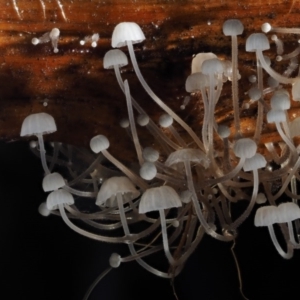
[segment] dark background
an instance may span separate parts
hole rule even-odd
[[[116,252],[127,256],[129,252],[125,246],[114,246],[90,240],[71,231],[59,217],[53,216],[46,218],[39,215],[37,210],[40,203],[46,199],[46,195],[42,190],[41,185],[43,173],[39,160],[29,151],[28,144],[24,142],[14,142],[0,145],[0,179],[0,195],[1,201],[0,220],[1,242],[0,251],[1,299],[81,300],[89,286],[98,275],[108,267],[108,260],[111,253]],[[293,260],[286,261],[279,256],[273,246],[267,228],[254,228],[252,215],[241,227],[235,250],[241,269],[245,294],[250,300],[269,299],[285,299],[298,298],[300,256],[296,250]],[[191,299],[241,299],[236,268],[230,249],[232,243],[228,244],[216,241],[206,235],[198,249],[188,261],[183,271],[174,281],[179,300]],[[158,299],[175,299],[169,280],[158,278],[147,272],[134,262],[125,263],[108,274],[95,289],[89,300]],[[165,260],[164,256],[154,257],[155,260]]]

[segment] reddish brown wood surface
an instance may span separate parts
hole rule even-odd
[[[84,146],[88,146],[90,138],[97,134],[104,133],[110,138],[113,152],[124,158],[128,157],[128,149],[132,149],[128,138],[117,124],[120,118],[126,116],[125,99],[118,87],[113,72],[103,69],[102,58],[111,47],[110,42],[112,32],[116,24],[123,21],[134,21],[141,26],[147,39],[144,43],[135,46],[137,57],[143,74],[149,84],[158,95],[187,121],[196,131],[200,129],[202,117],[202,108],[195,97],[185,111],[180,111],[180,106],[186,93],[184,87],[186,78],[190,72],[190,64],[194,54],[211,51],[224,58],[230,58],[230,38],[222,35],[222,23],[229,18],[239,18],[244,24],[246,30],[239,40],[240,50],[240,73],[246,78],[255,68],[255,56],[244,51],[245,39],[250,33],[260,31],[261,23],[268,22],[275,26],[299,27],[300,1],[221,1],[155,1],[143,0],[129,1],[112,0],[108,1],[68,0],[15,0],[19,10],[20,18],[12,0],[0,2],[0,137],[8,141],[18,139],[22,121],[28,114],[43,111],[52,114],[57,121],[58,131],[47,139]],[[123,76],[129,80],[132,94],[156,121],[161,112],[141,88],[130,66],[124,68]],[[52,29],[54,26],[60,29],[59,53],[53,54],[50,43],[34,46],[30,43],[32,38]],[[218,119],[232,126],[232,115],[230,91],[230,85],[225,85],[225,92],[216,113]],[[249,135],[253,132],[255,119],[255,108],[247,114],[242,115],[242,127],[244,132]],[[79,41],[85,36],[97,32],[100,36],[97,49],[80,45]],[[244,91],[249,87],[248,81],[244,78],[240,83],[244,88],[240,88],[240,103],[245,99]],[[269,133],[270,129],[264,127],[265,139],[273,139],[274,135]],[[141,138],[151,143],[151,138],[146,134]],[[297,37],[291,36],[284,39],[297,41]],[[297,106],[292,113],[299,115]],[[46,98],[48,103],[47,107],[42,106]],[[60,2],[63,6],[63,11],[58,7]],[[43,14],[42,2],[46,6]]]

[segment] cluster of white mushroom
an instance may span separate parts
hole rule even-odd
[[[128,118],[121,121],[121,126],[126,129],[135,147],[139,171],[120,162],[108,150],[110,143],[104,135],[92,137],[90,144],[92,151],[98,155],[94,161],[89,160],[91,155],[86,152],[83,156],[88,163],[86,170],[77,171],[68,147],[54,143],[53,154],[46,157],[42,134],[53,132],[56,128],[53,118],[45,113],[32,115],[24,120],[21,135],[37,135],[40,144],[33,151],[40,154],[46,175],[43,185],[45,192],[53,191],[40,209],[41,214],[47,215],[51,212],[59,214],[70,228],[83,235],[99,241],[128,244],[130,255],[126,258],[114,253],[109,261],[112,267],[118,267],[120,263],[135,260],[144,268],[155,275],[167,278],[178,275],[188,258],[198,245],[205,233],[221,241],[234,241],[238,227],[248,218],[256,203],[265,205],[257,210],[255,226],[268,226],[273,243],[282,257],[291,259],[294,249],[299,248],[300,210],[297,203],[299,198],[297,184],[300,178],[299,170],[300,162],[298,150],[293,138],[299,134],[300,118],[291,120],[287,112],[290,108],[290,94],[283,86],[292,85],[293,101],[299,101],[300,77],[291,77],[294,71],[298,74],[292,59],[299,54],[299,47],[289,55],[283,53],[283,40],[271,36],[277,47],[277,61],[291,61],[286,73],[280,74],[271,67],[271,60],[262,53],[270,48],[269,39],[264,33],[253,33],[246,40],[246,51],[255,53],[257,72],[250,77],[252,85],[248,92],[250,104],[257,103],[256,126],[254,136],[246,136],[241,127],[238,82],[241,77],[238,70],[237,36],[243,33],[243,24],[238,20],[233,19],[224,22],[223,31],[226,36],[232,36],[232,61],[220,60],[214,53],[199,53],[192,61],[192,73],[186,80],[187,97],[184,106],[188,105],[189,98],[196,97],[203,102],[204,114],[201,133],[197,133],[158,97],[143,78],[136,59],[133,45],[144,41],[145,37],[138,24],[128,22],[117,24],[112,36],[112,48],[127,47],[132,65],[141,84],[150,97],[160,108],[162,112],[158,125],[153,122],[146,112],[131,95],[128,80],[122,78],[120,69],[128,64],[127,55],[119,49],[110,50],[105,55],[103,62],[104,68],[114,70],[117,81],[126,99]],[[231,80],[234,121],[232,128],[215,120],[214,114],[222,93],[222,86]],[[163,249],[171,268],[163,272],[148,264],[145,257]],[[264,122],[274,123],[282,142],[262,144],[261,137]],[[80,197],[94,198],[99,209],[89,213],[80,211],[76,203]],[[146,128],[154,138],[154,148],[140,143],[137,124]],[[72,218],[77,218],[102,231],[98,234],[83,229],[73,223]],[[248,203],[244,212],[234,219],[231,213],[237,201],[244,201]],[[277,221],[279,234],[281,230],[288,249],[283,250],[279,244],[272,226]],[[55,165],[66,168],[72,179],[63,179],[57,172],[53,172]],[[131,233],[130,225],[140,221],[149,226],[137,233]],[[263,24],[263,30],[281,33],[286,31]],[[125,233],[118,237],[109,233],[121,227]],[[118,171],[105,167],[104,160],[115,166]],[[268,76],[269,87],[264,87],[264,75]],[[87,185],[87,191],[75,188]],[[157,242],[161,234],[162,244]],[[176,249],[172,254],[170,245]],[[179,135],[183,130],[186,135]],[[264,151],[258,152],[264,146]]]

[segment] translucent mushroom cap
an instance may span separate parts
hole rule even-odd
[[[140,116],[139,114],[137,118],[137,122],[140,126],[144,126],[148,125],[148,124],[150,120],[149,116],[144,114],[140,114]]]
[[[40,204],[38,210],[38,211],[42,216],[46,217],[50,215],[51,213],[51,212],[47,207],[47,206],[46,202],[44,202]]]
[[[266,166],[267,162],[264,156],[258,153],[256,153],[253,157],[249,158],[246,159],[244,165],[243,164],[243,169],[245,172],[250,171],[251,171],[263,168]]]
[[[116,253],[112,253],[109,259],[109,263],[111,267],[116,268],[120,266],[121,262],[121,257],[120,255]]]
[[[149,162],[156,162],[159,158],[159,152],[151,147],[145,147],[143,150],[142,155],[145,160]]]
[[[220,137],[224,139],[224,138],[228,138],[230,134],[230,128],[228,126],[224,125],[219,125],[218,127],[218,131],[217,131]]]
[[[171,187],[164,185],[166,186],[163,186],[152,188],[147,189],[142,196],[141,199],[139,206],[139,213],[145,213],[162,209],[167,209],[175,207],[179,207],[183,205],[182,204],[178,195],[175,190]]]
[[[244,27],[241,21],[237,19],[228,19],[230,20],[226,20],[223,25],[223,32],[225,36],[233,36],[240,35],[243,33],[244,29]]]
[[[253,157],[256,153],[257,149],[257,145],[256,144],[252,139],[248,138],[242,138],[238,140],[237,140],[234,145],[233,150],[236,156],[242,158],[249,158]]]
[[[113,66],[117,66],[122,67],[128,65],[128,59],[124,52],[118,49],[114,49],[107,51],[103,59],[103,65],[104,69],[111,69],[115,67]]]
[[[57,209],[59,204],[65,204],[70,205],[74,204],[74,199],[72,195],[72,194],[65,190],[59,189],[61,190],[56,190],[50,193],[47,198],[46,203],[47,203],[47,207],[49,210],[53,210]]]
[[[210,53],[199,53],[193,58],[191,66],[191,71],[192,75],[194,73],[202,72],[202,65],[205,60],[217,58],[217,57],[214,53],[208,52]]]
[[[281,90],[279,90],[275,92],[271,98],[270,102],[271,106],[272,109],[281,110],[286,110],[290,109],[291,104],[290,101],[289,94],[284,93],[286,92],[281,92]]]
[[[20,136],[26,136],[42,134],[48,134],[56,131],[57,129],[54,118],[50,115],[46,113],[35,113],[37,114],[32,114],[26,117],[24,120],[22,124]]]
[[[151,180],[155,177],[157,173],[157,169],[154,163],[150,162],[147,162],[143,163],[139,171],[140,176],[144,179],[147,180]]]
[[[159,121],[159,125],[164,128],[167,128],[172,125],[173,121],[173,118],[168,114],[164,114],[160,116]]]
[[[267,114],[267,121],[268,123],[281,122],[285,122],[286,120],[286,115],[284,111],[283,110],[279,110],[271,109]]]
[[[59,37],[60,34],[60,30],[57,28],[53,28],[50,33],[49,35],[50,39],[53,39],[54,37],[54,39]]]
[[[258,193],[256,200],[257,205],[258,204],[262,204],[267,202],[267,199],[265,194],[263,193]]]
[[[208,77],[199,71],[188,76],[186,80],[185,87],[186,91],[189,93],[194,93],[199,91],[203,88],[207,86],[209,86],[208,81]]]
[[[123,195],[123,203],[125,203],[129,201],[130,200],[137,198],[140,194],[140,193],[135,187],[131,181],[127,178],[127,177],[124,176],[120,177],[112,177],[104,181],[98,193],[96,201],[96,205],[100,206],[104,204],[109,207],[112,207],[117,206],[117,194],[119,193]]]
[[[224,69],[223,70],[223,65],[219,59],[215,58],[211,59],[209,59],[204,61],[202,65],[202,73],[206,75],[213,74],[218,74],[223,73]]]
[[[94,137],[93,137],[90,142],[90,147],[94,153],[98,153],[109,148],[110,144],[109,145],[109,140],[103,135],[98,135]]]
[[[296,136],[299,136],[300,134],[300,117],[298,117],[293,120],[293,121],[289,123],[290,133],[292,138]]]
[[[247,38],[246,43],[246,51],[249,52],[256,52],[254,51],[259,50],[263,51],[266,50],[270,48],[270,45],[268,39],[266,35],[262,33],[253,33]]]
[[[260,89],[256,86],[252,87],[251,87],[248,92],[249,98],[254,101],[256,101],[260,99],[262,95],[262,93]]]
[[[300,209],[298,205],[292,202],[287,202],[289,203],[281,203],[278,207],[278,223],[292,222],[293,221],[300,218]]]
[[[47,192],[57,190],[62,187],[65,186],[65,182],[60,173],[54,172],[55,173],[47,174],[43,179],[42,186],[44,191]]]
[[[185,190],[181,192],[180,195],[180,199],[182,203],[189,203],[191,200],[192,194],[190,190]]]
[[[294,101],[300,101],[300,77],[298,77],[296,81],[293,83],[292,88],[292,97]]]
[[[122,22],[117,25],[114,29],[112,36],[112,40],[111,44],[113,48],[119,48],[125,46],[126,46],[126,41],[130,41],[133,43],[131,44],[139,43],[145,40],[145,37],[139,25],[133,22]]]
[[[210,162],[205,153],[198,149],[181,149],[171,153],[165,162],[165,165],[169,167],[177,164],[182,163],[185,161],[196,163],[198,163],[202,165],[206,168],[208,167]]]
[[[254,223],[256,227],[269,226],[275,224],[273,223],[278,223],[278,208],[275,206],[263,206],[265,207],[260,207],[256,212],[255,218],[254,219]]]

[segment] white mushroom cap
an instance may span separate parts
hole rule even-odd
[[[261,204],[266,203],[267,199],[265,194],[263,193],[258,193],[256,200],[257,205],[258,204]]]
[[[279,90],[275,92],[271,98],[270,102],[271,106],[272,109],[279,110],[289,110],[291,105],[289,95],[284,92],[281,92],[281,90]]]
[[[278,208],[275,206],[264,206],[257,209],[254,221],[254,223],[256,227],[267,226],[275,224],[273,223],[278,223]]]
[[[131,44],[139,43],[145,40],[145,37],[139,25],[133,22],[122,22],[117,25],[114,29],[112,36],[112,40],[111,44],[113,48],[119,48],[125,46],[126,46],[126,41],[130,41],[133,43]]]
[[[265,33],[268,33],[272,28],[272,27],[269,23],[265,23],[261,26],[261,30]]]
[[[278,207],[278,223],[292,222],[293,221],[300,218],[300,209],[298,205],[292,202],[287,202],[289,203],[281,203]]]
[[[124,52],[118,49],[114,49],[107,51],[103,59],[103,67],[106,69],[111,69],[115,67],[113,66],[117,66],[122,67],[128,65],[128,59]]]
[[[159,152],[151,147],[145,147],[143,150],[142,155],[145,160],[149,162],[156,162],[159,158]]]
[[[48,174],[43,178],[42,186],[44,191],[47,192],[56,190],[65,186],[65,182],[61,174],[60,174],[56,172]]]
[[[208,167],[210,162],[205,153],[198,149],[181,149],[171,153],[165,162],[166,167],[167,166],[172,166],[176,164],[181,163],[185,161],[196,163],[198,163],[202,165],[206,168]]]
[[[199,91],[203,88],[207,86],[209,86],[208,80],[208,76],[200,72],[196,72],[188,76],[186,80],[185,87],[186,91],[189,93],[194,93]]]
[[[44,202],[40,204],[38,208],[38,212],[43,216],[46,217],[50,215],[51,213],[51,212],[47,207],[47,206],[46,202]]]
[[[117,199],[116,197],[119,192],[123,195],[123,203],[125,203],[129,201],[130,200],[137,198],[140,194],[140,193],[135,187],[131,181],[127,178],[127,177],[124,176],[120,177],[112,177],[104,181],[98,193],[96,201],[96,205],[100,206],[105,203],[106,206],[111,207],[117,206]]]
[[[204,61],[202,65],[202,73],[206,75],[213,74],[218,74],[223,73],[224,69],[223,70],[223,65],[219,59],[215,58],[213,59],[209,59]]]
[[[245,172],[250,171],[256,170],[262,168],[263,168],[266,166],[267,162],[264,156],[258,153],[256,153],[253,157],[249,158],[246,159],[244,165],[243,164],[243,169]]]
[[[49,210],[53,210],[57,209],[59,204],[65,204],[70,205],[74,204],[74,199],[72,195],[72,194],[65,190],[59,189],[61,190],[56,190],[50,193],[47,198],[46,203],[47,203],[47,207]]]
[[[137,122],[140,126],[144,126],[148,125],[148,124],[150,120],[149,116],[144,114],[140,114],[140,116],[139,114],[137,118]]]
[[[260,99],[262,95],[262,93],[261,91],[258,87],[254,86],[255,87],[251,87],[248,92],[249,98],[254,101],[256,101]]]
[[[230,128],[228,126],[224,125],[219,125],[218,127],[218,131],[217,131],[220,137],[224,139],[224,138],[228,138],[230,135]]]
[[[54,38],[54,39],[59,37],[60,33],[60,30],[57,28],[53,28],[50,33],[49,35],[51,40],[52,39]]]
[[[225,36],[233,36],[240,35],[243,33],[244,29],[244,27],[241,21],[237,19],[228,19],[230,20],[226,20],[223,25],[223,32]]]
[[[179,207],[182,206],[179,196],[173,188],[165,185],[166,186],[163,186],[152,188],[147,189],[142,196],[141,199],[139,206],[139,213],[145,213],[162,209],[167,209],[175,207]]]
[[[20,136],[27,136],[41,134],[48,134],[56,131],[57,129],[54,118],[50,115],[46,113],[35,113],[37,114],[32,114],[26,117],[23,122],[22,124]]]
[[[139,171],[140,176],[144,179],[147,180],[151,180],[155,177],[157,173],[157,169],[154,163],[150,162],[147,162],[143,163]]]
[[[191,71],[192,75],[194,73],[202,72],[202,65],[204,61],[210,59],[217,58],[217,57],[214,53],[208,52],[210,53],[199,53],[193,58],[191,67]]]
[[[103,135],[98,135],[94,137],[93,137],[90,142],[90,146],[93,152],[98,153],[109,148],[110,144],[109,145],[109,140]]]
[[[173,119],[170,115],[166,114],[164,114],[160,116],[159,121],[159,125],[164,128],[167,128],[172,125],[173,121]]]
[[[249,52],[256,52],[254,51],[259,50],[263,51],[266,50],[270,48],[270,45],[268,39],[266,35],[262,33],[253,33],[247,38],[246,43],[246,51]]]
[[[35,45],[39,44],[40,40],[38,38],[34,37],[34,39],[33,37],[31,41],[33,45]]]
[[[238,140],[237,140],[234,145],[233,150],[236,156],[242,158],[249,158],[253,157],[256,153],[257,149],[257,145],[256,144],[252,139],[248,138],[242,138]]]
[[[286,115],[284,111],[280,110],[271,109],[267,114],[267,121],[268,123],[281,122],[285,122],[286,120]]]
[[[180,194],[180,199],[182,203],[189,203],[191,200],[192,194],[190,190],[184,190],[186,191],[182,191]]]
[[[109,259],[109,263],[111,267],[116,268],[120,266],[121,262],[121,257],[120,255],[116,253],[112,253]]]

